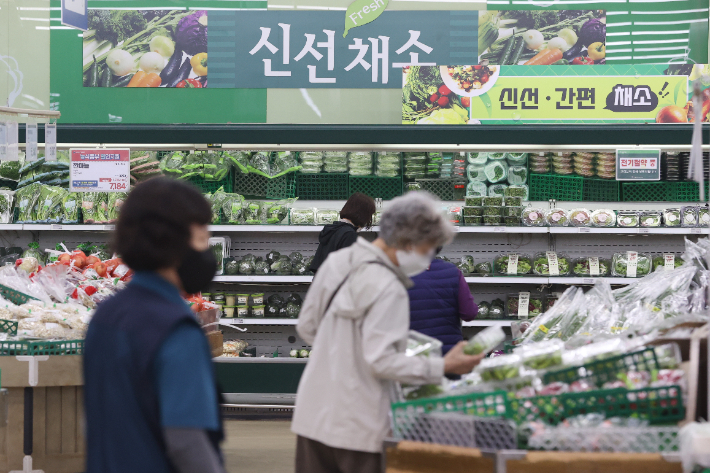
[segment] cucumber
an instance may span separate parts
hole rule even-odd
[[[503,50],[503,53],[499,62],[499,65],[504,65],[508,64],[511,57],[512,52],[516,42],[516,38],[512,37],[506,40],[505,46]]]
[[[89,87],[98,87],[99,73],[98,69],[99,67],[94,54],[94,61],[91,67],[90,66],[89,77]]]
[[[525,45],[523,38],[519,37],[516,42],[510,61],[508,64],[515,65],[520,61]]]
[[[109,67],[107,66],[106,66],[103,71],[101,77],[99,86],[102,87],[110,87],[111,83],[111,77],[112,73]]]
[[[116,79],[112,82],[111,87],[126,87],[132,78],[133,78],[134,74],[129,74],[124,76],[116,78]]]

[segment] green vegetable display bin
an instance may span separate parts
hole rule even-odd
[[[616,202],[620,201],[621,192],[620,188],[620,184],[617,180],[601,179],[585,178],[583,182],[583,201],[596,202]]]
[[[240,172],[235,172],[233,192],[249,197],[253,197],[275,199],[285,199],[295,197],[295,173],[290,173],[274,178],[270,178],[254,173],[245,174]]]
[[[639,201],[640,202],[669,202],[676,201],[677,190],[675,182],[662,182],[625,182],[621,184],[622,201],[629,202]]]
[[[584,186],[584,178],[577,176],[566,176],[551,174],[541,174],[529,173],[529,201],[545,201],[549,200],[570,201],[582,201],[584,198],[583,192]]]
[[[347,200],[351,194],[349,191],[349,173],[299,173],[296,174],[296,188],[297,196],[303,200]]]
[[[455,179],[416,179],[416,183],[420,185],[422,190],[428,191],[436,196],[443,201],[464,200],[466,184],[466,181]]]
[[[360,192],[375,199],[380,198],[384,200],[390,200],[403,194],[403,182],[402,177],[353,176],[349,176],[349,186],[350,194]]]
[[[679,202],[700,202],[699,183],[690,181],[685,182],[678,182],[674,183],[675,193],[674,201]],[[708,194],[708,182],[704,182],[705,194],[705,201],[710,200]]]

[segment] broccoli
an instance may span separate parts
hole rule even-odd
[[[146,29],[147,23],[141,12],[134,10],[97,10],[91,9],[89,12],[89,29],[96,30],[96,37],[101,40],[108,40],[115,45],[137,34]]]

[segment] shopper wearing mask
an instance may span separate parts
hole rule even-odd
[[[341,220],[332,224],[325,225],[319,236],[319,247],[308,270],[315,272],[319,269],[330,253],[350,246],[357,241],[357,232],[364,228],[368,229],[372,226],[373,218],[376,208],[374,200],[370,197],[361,193],[354,193],[348,200],[340,213]]]
[[[394,381],[416,384],[439,383],[445,373],[461,374],[470,372],[483,357],[463,354],[464,341],[453,348],[444,358],[406,357],[405,352],[409,327],[409,306],[406,288],[412,284],[409,278],[425,270],[431,262],[436,247],[451,241],[454,230],[438,210],[436,202],[426,193],[413,192],[393,200],[382,216],[379,237],[371,243],[361,237],[350,247],[332,254],[317,273],[300,313],[297,331],[304,341],[314,348],[299,385],[292,429],[297,434],[296,473],[379,473],[382,443],[389,430],[390,385]]]
[[[208,343],[197,320],[180,294],[200,292],[208,287],[215,273],[216,262],[208,244],[211,207],[197,189],[183,182],[166,178],[156,178],[135,186],[122,207],[115,233],[113,248],[136,274],[124,290],[100,304],[89,326],[86,338],[84,362],[87,447],[87,473],[224,473],[218,442],[222,439],[217,390]]]
[[[467,283],[461,271],[452,263],[435,258],[427,270],[412,278],[415,285],[408,290],[410,306],[410,329],[420,332],[440,340],[443,344],[442,350],[445,355],[454,346],[463,339],[461,327],[461,321],[471,321],[478,315],[478,308],[474,301]]]

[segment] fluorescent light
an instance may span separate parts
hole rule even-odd
[[[293,9],[296,7],[293,5],[268,5],[268,8],[271,9]]]
[[[35,21],[48,22],[51,20],[48,18],[42,18],[24,17],[20,17],[20,20],[31,21]]]
[[[665,39],[661,42],[666,43],[686,43],[690,40],[687,38],[683,39]],[[633,45],[640,44],[657,44],[660,42],[657,40],[646,40],[644,41],[633,41]]]
[[[652,15],[661,14],[665,15],[694,13],[703,12],[708,12],[708,8],[703,9],[693,9],[683,10],[661,11],[632,11],[631,14],[648,15]]]
[[[707,18],[702,19],[686,20],[670,21],[648,22],[634,22],[634,25],[659,25],[682,24],[693,23],[708,22]]]

